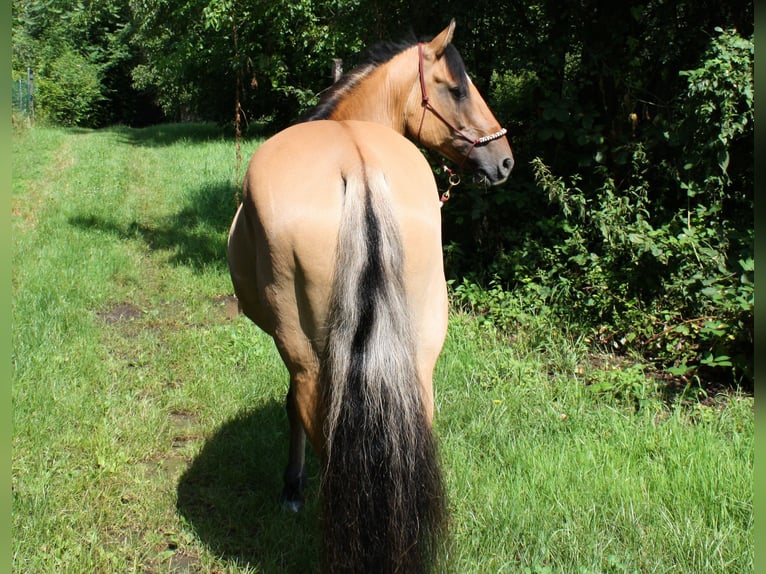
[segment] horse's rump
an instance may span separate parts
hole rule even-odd
[[[364,179],[374,182],[381,177],[386,186],[389,209],[398,226],[402,249],[404,286],[414,330],[418,333],[416,344],[421,379],[430,385],[431,373],[427,365],[436,361],[446,330],[446,297],[441,246],[441,224],[438,195],[433,177],[426,161],[412,143],[388,128],[368,122],[344,121],[318,121],[293,126],[266,141],[252,157],[244,187],[243,203],[232,225],[229,240],[229,264],[236,294],[245,313],[274,338],[291,374],[298,367],[305,369],[323,352],[330,296],[336,265],[340,222],[349,185],[356,185]],[[313,435],[312,441],[319,452],[324,438]]]

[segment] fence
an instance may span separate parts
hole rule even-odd
[[[34,118],[34,72],[28,67],[26,77],[20,77],[14,80],[12,84],[12,108],[13,112],[23,114],[32,119]]]

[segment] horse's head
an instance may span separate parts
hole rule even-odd
[[[419,86],[414,89],[407,107],[406,120],[408,134],[427,147],[435,150],[461,166],[468,166],[475,171],[480,179],[491,185],[498,185],[507,180],[514,165],[513,154],[503,129],[466,73],[462,58],[451,43],[455,27],[454,19],[448,27],[432,40],[418,45]]]

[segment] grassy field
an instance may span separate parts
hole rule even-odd
[[[228,307],[232,291],[225,261],[225,242],[236,199],[234,144],[211,125],[87,131],[41,128],[15,133],[13,156],[13,568],[18,573],[315,572],[318,564],[317,463],[311,456],[308,506],[302,515],[285,514],[277,503],[288,438],[283,403],[288,378],[270,339]],[[519,331],[511,337],[497,333],[472,316],[455,310],[436,376],[436,420],[449,496],[452,535],[444,550],[443,571],[458,573],[741,573],[753,571],[753,399],[734,393],[690,405],[651,394],[637,404],[629,390],[646,387],[642,368],[589,353],[582,339],[553,322],[542,310],[519,309]],[[246,159],[259,141],[243,144]]]

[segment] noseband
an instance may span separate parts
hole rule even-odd
[[[419,67],[419,74],[422,100],[421,105],[423,109],[417,136],[418,143],[419,142],[426,112],[429,111],[461,138],[470,144],[468,150],[460,164],[460,171],[475,147],[485,145],[506,135],[507,131],[504,127],[496,132],[489,135],[474,139],[470,137],[451,123],[440,113],[436,110],[430,102],[426,86],[424,72],[424,66],[423,43],[418,43]],[[452,188],[459,183],[459,176],[454,184],[452,180],[456,177],[452,171],[448,170],[450,174],[450,183]]]

